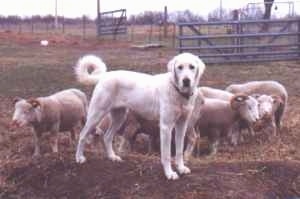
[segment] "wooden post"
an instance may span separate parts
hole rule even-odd
[[[22,33],[22,22],[20,20],[19,22],[18,26],[19,24],[19,29],[18,33]]]
[[[164,38],[167,38],[168,26],[168,15],[167,6],[165,6],[164,9],[164,19],[163,23],[164,27]]]
[[[34,33],[34,27],[33,18],[31,18],[31,32]]]
[[[202,43],[201,40],[201,39],[196,40],[198,41],[198,46],[200,47]],[[199,25],[199,32],[201,32],[201,25]],[[201,53],[201,49],[200,48],[198,52]]]
[[[131,34],[131,42],[135,41],[134,40],[134,25],[132,24],[130,25],[131,31],[130,30]]]
[[[62,24],[62,32],[65,33],[65,20],[63,15]]]
[[[86,17],[84,14],[82,18],[83,24],[82,23],[83,27],[82,25],[83,31],[83,39],[87,38],[86,37],[86,20],[87,22]]]
[[[100,36],[100,24],[101,20],[100,9],[100,0],[97,0],[97,36]]]
[[[174,23],[172,24],[173,28],[172,39],[172,47],[175,48],[176,42],[176,24]]]
[[[184,52],[183,51],[182,48],[183,46],[182,41],[183,40],[179,39],[179,45],[180,53]],[[179,25],[179,36],[182,36],[183,34],[183,26]]]
[[[152,41],[152,36],[153,28],[153,24],[151,23],[149,32],[148,43],[151,43]]]
[[[297,27],[298,31],[297,29],[298,33],[298,53],[299,51],[298,55],[300,60],[300,19],[298,19],[298,29]]]

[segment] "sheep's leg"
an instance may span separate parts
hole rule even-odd
[[[53,153],[57,153],[58,151],[58,133],[57,132],[53,132],[51,133],[53,137],[52,139],[51,148],[52,146],[52,151]]]
[[[277,128],[275,122],[275,118],[272,118],[271,123],[271,131],[273,136],[276,136],[277,134]]]
[[[152,147],[153,145],[154,147],[153,143],[155,139],[151,136],[149,136],[149,140],[147,148],[148,151],[147,154],[151,154],[153,150]]]
[[[175,160],[177,167],[178,170],[180,174],[187,174],[191,172],[189,168],[184,165],[183,157],[184,141],[185,136],[187,128],[187,118],[181,118],[175,125],[175,135],[176,151],[176,155]]]
[[[197,142],[198,137],[196,133],[194,128],[188,128],[186,133],[187,139],[187,146],[184,152],[184,157],[185,161],[188,161],[194,150],[195,146]]]
[[[70,141],[71,145],[75,146],[76,144],[76,132],[74,128],[73,127],[70,131]]]
[[[115,134],[120,128],[125,121],[126,119],[126,109],[122,108],[118,108],[120,109],[113,109],[111,112],[111,116],[112,120],[111,124],[106,133],[105,133],[103,138],[107,154],[109,159],[113,161],[122,161],[121,157],[120,157],[114,153],[113,146],[112,147],[113,138]]]
[[[40,156],[40,143],[41,133],[40,133],[36,131],[34,131],[34,137],[33,135],[34,139],[34,144],[35,148],[34,146],[34,151],[33,156]]]
[[[210,155],[215,155],[217,153],[218,149],[219,142],[220,138],[220,131],[216,129],[212,129],[211,134],[211,136],[209,138],[211,142],[210,147]]]
[[[124,137],[121,135],[120,137],[119,135],[118,149],[116,150],[120,153],[123,153],[124,151],[126,141]]]

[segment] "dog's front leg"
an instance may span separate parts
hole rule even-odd
[[[184,165],[183,156],[184,140],[187,127],[187,118],[180,118],[176,124],[175,125],[175,135],[176,149],[176,153],[175,162],[177,166],[178,172],[181,174],[187,174],[191,172],[189,168]]]
[[[163,124],[163,122],[161,122],[160,127],[160,135],[161,143],[160,141],[161,155],[161,162],[163,166],[164,172],[167,179],[175,180],[179,178],[178,174],[172,169],[171,164],[171,145],[172,127],[169,125]]]

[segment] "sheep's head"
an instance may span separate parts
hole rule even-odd
[[[21,98],[15,98],[14,102],[15,110],[12,119],[11,127],[20,127],[24,126],[39,120],[39,110],[41,105],[40,102],[36,99],[30,99],[26,100]]]
[[[238,113],[241,117],[243,119],[250,123],[254,123],[258,121],[259,117],[258,107],[258,103],[256,99],[254,97],[242,94],[237,94],[233,96],[231,100],[231,105],[232,109],[233,109],[238,112]]]
[[[261,119],[267,120],[271,119],[276,111],[283,103],[283,102],[280,96],[275,95],[271,95],[273,96],[263,94],[263,95],[254,94],[253,96],[256,98],[259,104],[259,115]]]

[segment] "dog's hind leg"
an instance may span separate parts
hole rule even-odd
[[[113,109],[111,112],[111,116],[112,120],[111,125],[108,129],[103,138],[107,153],[109,159],[113,161],[122,161],[121,157],[115,154],[112,144],[115,133],[117,132],[125,121],[126,119],[127,112],[125,108],[116,108],[118,109]]]
[[[76,156],[76,162],[79,163],[84,163],[86,160],[85,156],[83,155],[85,143],[86,143],[88,135],[95,130],[96,127],[108,111],[106,109],[106,111],[94,109],[88,114],[87,120],[83,128],[80,133],[79,139],[77,147]]]

